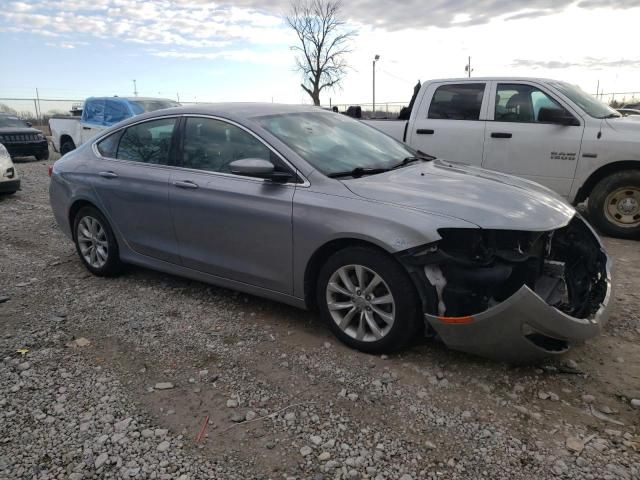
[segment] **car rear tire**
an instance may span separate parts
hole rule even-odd
[[[72,140],[67,140],[62,143],[62,144],[60,148],[60,152],[61,156],[63,156],[71,151],[75,150],[76,146]]]
[[[399,350],[407,346],[416,337],[423,325],[420,303],[416,290],[408,274],[401,265],[388,255],[372,248],[360,247],[350,247],[334,253],[321,268],[317,284],[317,304],[323,318],[328,324],[333,333],[343,342],[353,348],[368,353],[387,353]]]
[[[640,170],[628,170],[615,173],[604,178],[596,185],[589,196],[588,205],[589,218],[596,227],[603,233],[615,237],[631,239],[640,239]]]
[[[122,267],[119,255],[118,245],[112,230],[105,217],[94,207],[87,206],[80,209],[74,218],[74,240],[79,257],[87,269],[96,276],[113,276],[119,273]]]

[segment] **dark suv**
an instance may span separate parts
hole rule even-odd
[[[10,114],[0,113],[0,142],[5,146],[11,157],[24,156],[34,156],[39,160],[45,160],[49,158],[48,142],[45,136],[41,131],[31,127],[30,123],[22,120],[15,116]]]

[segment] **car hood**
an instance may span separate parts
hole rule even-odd
[[[636,135],[640,134],[640,115],[634,116],[621,117],[606,119],[607,124],[616,131],[620,132],[636,134]]]
[[[435,160],[381,174],[368,176],[343,182],[351,192],[361,197],[436,214],[454,217],[476,224],[481,228],[538,231],[553,230],[566,225],[575,214],[575,209],[549,189],[530,181],[468,165],[440,160]]]

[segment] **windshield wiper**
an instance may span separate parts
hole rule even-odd
[[[328,177],[333,178],[350,177],[357,178],[361,177],[365,175],[370,175],[387,172],[390,169],[386,168],[371,168],[357,167],[349,171],[338,172],[332,173],[327,175]]]
[[[436,157],[431,156],[422,152],[418,151],[418,155],[405,157],[401,162],[391,167],[391,169],[396,169],[401,168],[412,163],[420,161],[430,161],[435,159]]]
[[[611,113],[611,114],[606,115],[602,117],[599,118],[603,119],[612,118],[618,118],[623,116],[620,114],[615,113]]]

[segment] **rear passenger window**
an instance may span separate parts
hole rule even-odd
[[[184,137],[182,167],[217,172],[230,173],[229,164],[235,160],[249,158],[257,158],[272,161],[277,167],[280,162],[264,144],[247,132],[231,124],[218,120],[208,118],[192,117],[187,119]]]
[[[428,115],[428,119],[476,120],[479,120],[481,107],[485,89],[485,84],[481,83],[475,84],[460,84],[444,85],[437,88],[435,92],[429,110]]]
[[[117,151],[120,138],[123,132],[124,131],[120,130],[111,135],[110,135],[97,143],[97,148],[99,152],[103,157],[116,158]]]
[[[116,158],[126,160],[144,163],[167,165],[169,162],[169,152],[173,133],[176,121],[175,117],[144,122],[130,127],[125,130],[120,139]]]
[[[105,124],[112,125],[121,121],[129,117],[130,115],[128,110],[126,106],[122,102],[111,100],[105,100],[105,110],[104,114],[105,118]]]

